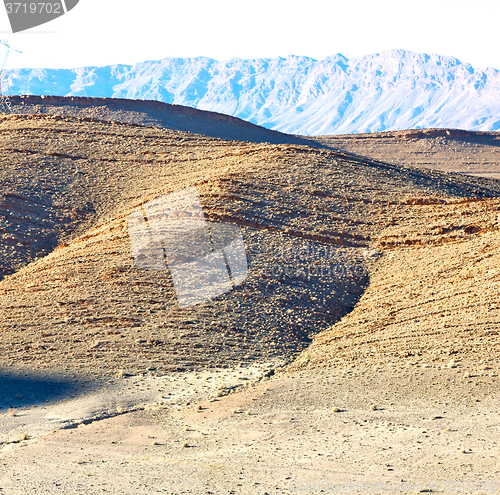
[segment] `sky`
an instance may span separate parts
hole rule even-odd
[[[134,63],[171,57],[189,57],[204,56],[221,61],[233,58],[270,58],[300,55],[321,59],[339,53],[349,58],[395,49],[402,49],[424,53],[454,56],[478,69],[492,67],[500,70],[500,53],[498,37],[498,24],[500,17],[500,0],[310,0],[306,1],[256,0],[245,2],[234,0],[191,0],[187,2],[160,0],[80,0],[77,6],[60,18],[30,30],[12,34],[4,6],[0,4],[0,36],[23,53],[9,52],[8,68],[70,68]]]

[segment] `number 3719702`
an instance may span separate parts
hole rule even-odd
[[[44,14],[42,13],[51,14],[63,14],[61,2],[14,2],[12,3],[6,3],[7,14],[38,14]]]

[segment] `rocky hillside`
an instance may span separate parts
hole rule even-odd
[[[442,335],[447,332],[465,343],[458,348],[467,349],[483,334],[473,325],[462,330],[461,307],[464,303],[478,322],[486,318],[493,333],[498,321],[497,310],[479,297],[476,306],[461,291],[463,277],[466,290],[495,282],[498,250],[491,248],[498,225],[500,183],[480,178],[389,164],[339,151],[292,144],[267,144],[220,140],[178,131],[61,115],[11,115],[0,119],[0,141],[2,165],[1,242],[0,263],[5,276],[0,283],[1,368],[28,364],[35,369],[59,367],[102,374],[189,369],[199,369],[238,363],[288,359],[307,348],[312,340],[323,343],[320,356],[328,356],[337,335],[356,316],[374,331],[392,332],[392,315],[399,307],[397,296],[415,304],[405,311],[431,327],[439,321]],[[170,272],[140,270],[135,266],[128,228],[129,214],[148,201],[188,186],[195,186],[207,221],[232,225],[241,230],[248,262],[248,278],[230,292],[190,308],[180,309]],[[426,263],[438,270],[453,264],[448,290],[463,303],[447,306],[441,300]],[[484,253],[476,258],[481,270],[475,271],[469,261],[468,245]],[[366,317],[360,316],[366,297],[379,298]],[[394,327],[399,339],[405,340],[413,354],[413,336]],[[391,357],[390,336],[372,343],[383,346]],[[412,267],[411,259],[430,256],[420,269]],[[492,334],[488,346],[496,357],[497,342]],[[354,343],[347,330],[342,338]],[[358,336],[366,347],[365,332]],[[388,274],[395,269],[395,283]],[[406,346],[395,341],[400,351]]]
[[[114,98],[70,97],[36,95],[32,96],[11,96],[14,114],[41,114],[73,116],[108,121],[129,123],[151,127],[156,127],[205,135],[209,137],[231,140],[270,143],[274,144],[285,143],[303,144],[317,146],[322,145],[303,137],[286,134],[264,128],[225,114],[204,111],[185,106],[168,104],[156,101],[146,100],[133,100]]]

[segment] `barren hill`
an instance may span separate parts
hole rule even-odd
[[[327,146],[398,165],[413,166],[486,177],[500,180],[500,132],[489,132],[469,131],[457,129],[414,129],[410,130],[363,134],[314,137],[320,143]]]
[[[233,140],[279,144],[284,143],[315,145],[315,142],[304,137],[292,135],[270,130],[232,116],[220,113],[198,110],[188,106],[168,104],[152,100],[136,100],[113,98],[76,97],[24,95],[11,97],[14,112],[20,114],[42,114],[75,116],[110,121],[132,123],[152,127],[156,127],[205,135],[209,137]]]
[[[72,367],[112,372],[118,368],[143,369],[191,369],[216,364],[283,357],[304,349],[312,336],[328,329],[353,308],[369,281],[372,252],[368,250],[425,249],[429,246],[465,243],[497,229],[497,197],[500,193],[500,184],[483,179],[387,164],[334,151],[294,145],[267,145],[218,140],[174,131],[74,117],[35,115],[12,115],[1,120],[3,204],[2,267],[7,276],[1,283],[2,358],[4,367],[15,361],[50,367],[56,362]],[[245,283],[216,300],[186,309],[179,309],[170,275],[134,268],[126,220],[136,207],[155,197],[193,185],[197,188],[207,220],[240,226],[249,260],[249,276]],[[300,264],[311,271],[324,262],[338,270],[320,277],[289,274],[283,269]]]

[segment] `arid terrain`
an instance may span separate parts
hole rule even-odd
[[[401,131],[381,134],[308,138],[275,133],[233,118],[151,102],[81,98],[27,97],[13,101],[15,114],[0,116],[0,269],[0,372],[3,378],[0,393],[0,493],[172,493],[270,493],[365,491],[413,491],[489,493],[500,490],[499,446],[500,288],[500,167],[498,134],[443,130]],[[180,308],[170,272],[136,268],[128,228],[128,217],[147,201],[195,185],[207,221],[212,225],[230,224],[240,229],[248,264],[248,277],[233,290],[195,306]]]
[[[390,163],[409,166],[413,166],[486,177],[500,180],[498,165],[498,148],[500,144],[500,132],[483,132],[452,129],[417,129],[412,130],[365,134],[330,136],[321,136],[314,139],[321,144]]]

